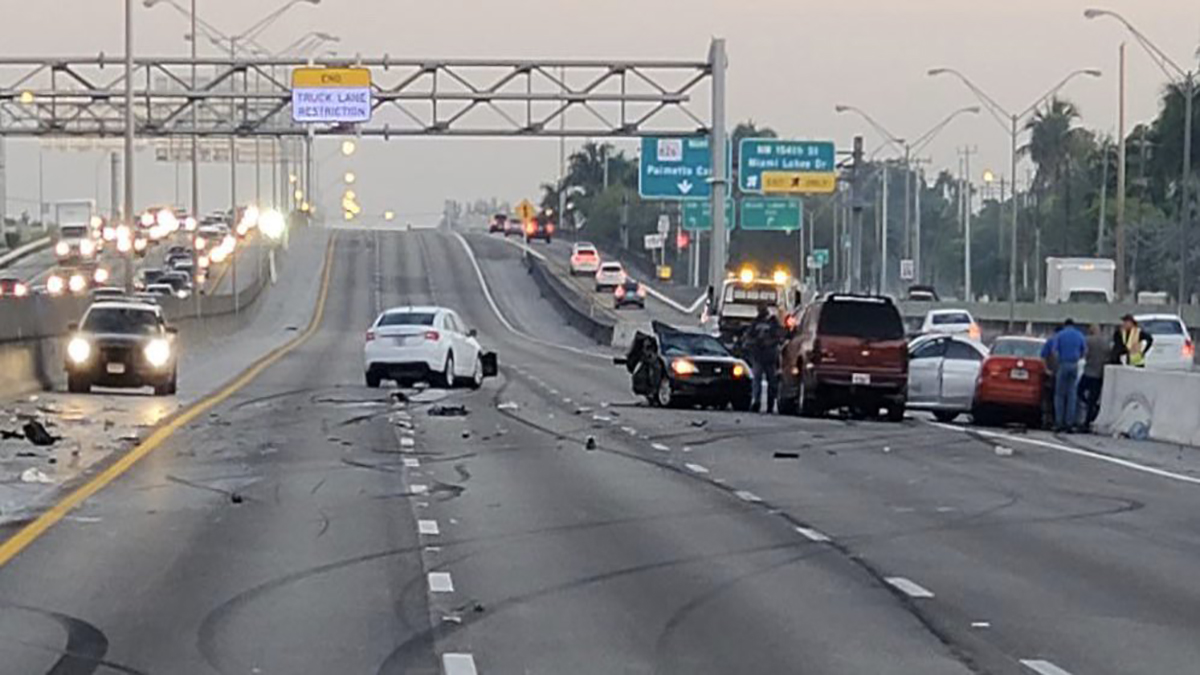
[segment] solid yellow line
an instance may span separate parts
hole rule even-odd
[[[197,402],[155,430],[149,437],[89,481],[72,492],[0,545],[0,568],[5,565],[43,534],[86,500],[107,486],[130,469],[140,460],[161,445],[177,431],[228,398],[251,382],[265,370],[309,339],[317,332],[322,321],[328,295],[336,234],[330,237],[325,257],[320,289],[315,310],[304,332],[262,357],[221,390]]]

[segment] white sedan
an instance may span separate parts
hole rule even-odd
[[[575,275],[595,274],[598,270],[600,266],[600,255],[595,246],[589,243],[582,242],[574,244],[570,260],[570,274]]]
[[[494,374],[494,356],[483,352],[476,338],[476,330],[467,328],[457,313],[444,307],[428,306],[409,306],[384,310],[365,333],[364,362],[366,384],[370,387],[379,387],[383,379],[393,380],[403,387],[421,380],[435,386],[450,388],[462,384],[475,388],[481,387],[484,377]]]
[[[988,349],[981,344],[962,335],[934,335],[920,336],[909,344],[908,409],[931,411],[939,421],[949,422],[972,409],[976,385],[982,364],[988,355]]]
[[[1174,314],[1147,314],[1134,316],[1141,330],[1153,336],[1153,344],[1145,356],[1145,365],[1146,369],[1171,370],[1189,370],[1193,368],[1195,354],[1193,341],[1187,327],[1179,316]]]
[[[626,282],[626,274],[621,262],[602,262],[595,275],[595,292],[601,292],[612,291]]]
[[[921,334],[959,334],[966,335],[975,340],[981,340],[981,332],[979,326],[968,311],[953,309],[930,310],[926,315],[921,330]]]

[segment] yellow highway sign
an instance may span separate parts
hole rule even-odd
[[[837,175],[834,171],[828,173],[769,171],[762,173],[762,182],[763,192],[769,194],[830,194],[836,190]]]
[[[292,78],[292,88],[301,88],[366,87],[371,87],[371,71],[366,68],[298,68],[293,71]]]
[[[522,221],[528,221],[533,219],[536,215],[537,209],[533,203],[526,199],[516,206],[515,212]]]

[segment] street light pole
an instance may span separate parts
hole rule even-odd
[[[198,119],[198,102],[193,100],[191,104],[191,117],[193,129],[191,143],[192,213],[193,218],[199,221],[200,217],[199,194],[199,184],[198,137],[195,133],[199,126]],[[191,0],[190,22],[191,26],[191,58],[193,62],[191,69],[191,87],[194,92],[197,87],[197,68],[195,64],[197,57],[197,0]]]
[[[1018,157],[1018,116],[1014,114],[1011,118],[1011,139],[1010,172],[1012,183],[1010,208],[1011,222],[1010,226],[1009,273],[1009,328],[1011,331],[1015,323],[1015,313],[1017,278],[1018,213],[1016,180]]]
[[[124,172],[124,221],[129,228],[131,237],[135,225],[133,216],[134,204],[134,124],[133,101],[133,0],[125,0],[125,87],[124,100],[125,104],[124,117],[125,130],[124,137],[124,153],[125,157]],[[133,289],[132,276],[132,260],[133,250],[132,245],[124,257],[124,286],[127,293],[131,293]]]

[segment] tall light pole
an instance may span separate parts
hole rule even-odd
[[[1071,72],[1053,87],[1020,113],[1011,113],[959,71],[949,68],[935,68],[928,71],[929,76],[948,74],[957,78],[975,95],[1002,127],[1006,127],[1010,137],[1010,174],[1013,178],[1014,187],[1010,201],[1011,225],[1009,284],[1009,328],[1012,329],[1015,323],[1015,306],[1016,298],[1018,213],[1015,183],[1017,174],[1019,127],[1021,121],[1032,114],[1045,101],[1053,96],[1075,78],[1084,75],[1097,78],[1103,74],[1099,69],[1081,69]]]
[[[920,153],[943,130],[957,117],[964,114],[978,114],[982,108],[978,106],[970,106],[958,109],[950,114],[915,140],[910,142],[893,134],[865,111],[855,106],[838,104],[834,107],[837,113],[855,113],[866,121],[883,137],[886,142],[903,151],[905,172],[904,224],[905,240],[904,249],[906,257],[911,255],[913,260],[914,276],[918,284],[922,278],[921,269],[921,218],[918,192],[915,238],[915,248],[913,245],[911,197],[912,193],[911,182],[912,172],[911,165],[914,155]],[[923,185],[918,185],[919,191]]]
[[[1119,13],[1100,9],[1088,9],[1083,12],[1086,19],[1108,17],[1120,22],[1143,48],[1172,84],[1179,88],[1184,97],[1185,112],[1182,169],[1180,184],[1181,208],[1179,230],[1180,270],[1179,270],[1177,303],[1180,309],[1186,303],[1188,243],[1191,217],[1190,192],[1191,160],[1193,125],[1193,101],[1195,97],[1197,72],[1193,70],[1186,71]],[[1117,259],[1117,276],[1118,292],[1123,294],[1125,282],[1125,262],[1122,255]],[[1124,234],[1123,222],[1119,218],[1116,234],[1118,251],[1124,253]],[[1124,144],[1125,138],[1119,141]]]
[[[125,0],[125,67],[124,154],[125,158],[124,171],[124,221],[132,233],[134,226],[134,136],[133,85],[133,0]],[[126,292],[132,292],[132,260],[133,250],[131,246],[129,251],[124,255],[124,285]]]

